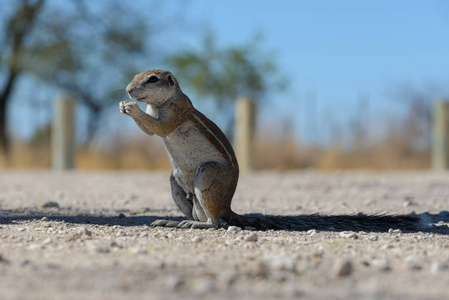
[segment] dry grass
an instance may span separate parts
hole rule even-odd
[[[344,149],[341,145],[337,143],[325,148],[313,146],[302,145],[292,138],[286,137],[280,139],[269,133],[256,140],[255,169],[299,169],[310,168],[326,170],[349,169],[425,169],[430,167],[430,149],[413,150],[405,141],[385,139],[366,146],[351,150]],[[122,169],[153,170],[170,169],[170,164],[162,143],[157,139],[150,139],[142,137],[133,139],[117,138],[108,145],[101,145],[95,144],[88,148],[80,149],[77,153],[77,168],[82,170],[105,169],[117,170]],[[8,160],[0,156],[0,168],[50,168],[51,164],[50,145],[33,145],[21,142],[15,142]]]
[[[405,153],[399,149],[394,148],[388,145],[374,145],[366,150],[344,151],[338,145],[334,145],[322,153],[318,161],[317,168],[330,170],[335,169],[380,169],[384,170],[391,169],[426,169],[430,168],[430,155],[429,151],[425,151],[409,153]]]
[[[154,139],[143,138],[137,139],[125,139],[116,139],[114,143],[108,147],[102,146],[92,147],[78,151],[78,168],[87,170],[92,169],[124,169],[147,170],[151,170],[170,169],[170,164],[164,149],[163,145]]]
[[[79,149],[76,156],[76,165],[78,169],[83,170],[105,169],[114,170],[122,169],[149,170],[169,169],[170,165],[162,144],[147,139],[129,140],[120,139],[108,146],[93,145],[87,148]],[[0,155],[0,168],[29,169],[47,169],[51,167],[51,150],[50,145],[45,145],[33,146],[27,143],[19,142],[14,142],[7,160],[4,155]]]
[[[51,164],[51,154],[49,145],[45,146],[33,146],[27,143],[19,142],[16,141],[12,144],[8,158],[6,158],[4,154],[0,154],[0,168],[6,168],[27,169],[31,168],[35,169],[42,168],[49,168]]]

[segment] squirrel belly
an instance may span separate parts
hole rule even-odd
[[[172,166],[174,176],[182,188],[188,193],[194,193],[195,185],[195,176],[199,167],[206,162],[216,162],[224,165],[228,163],[220,152],[216,151],[214,147],[192,122],[186,122],[170,134],[163,138],[164,144]]]

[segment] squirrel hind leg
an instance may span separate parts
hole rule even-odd
[[[192,197],[193,199],[193,220],[185,220],[180,223],[177,227],[183,229],[191,228],[195,229],[205,229],[214,228],[218,229],[220,226],[220,221],[216,213],[214,215],[214,212],[209,210],[203,206],[204,201],[200,200],[201,195],[199,194]]]
[[[178,183],[172,173],[170,177],[171,192],[173,200],[177,206],[181,211],[189,220],[193,220],[193,206],[194,206],[191,194],[187,194],[184,190]]]
[[[227,215],[231,209],[230,206],[233,194],[235,190],[236,180],[233,176],[229,176],[233,171],[222,164],[217,162],[206,162],[199,167],[195,177],[194,202],[194,209],[203,213],[203,215],[200,214],[199,221],[187,221],[183,222],[177,227],[186,228],[220,228],[220,219],[223,215]]]
[[[170,177],[170,181],[172,197],[176,205],[187,218],[189,220],[193,220],[193,202],[191,194],[187,194],[181,186],[177,182],[172,172]],[[165,227],[177,227],[180,225],[181,221],[168,220],[164,219],[160,219],[151,223],[152,227],[160,226]]]

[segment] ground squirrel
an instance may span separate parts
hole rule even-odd
[[[221,219],[227,221],[231,219],[234,214],[231,209],[231,201],[235,191],[239,175],[239,167],[232,146],[218,126],[193,107],[190,100],[182,91],[176,79],[170,72],[161,70],[149,70],[135,76],[126,89],[131,98],[147,104],[146,112],[142,111],[135,102],[120,101],[120,111],[132,117],[140,129],[150,135],[155,134],[162,137],[173,169],[170,178],[172,196],[176,204],[188,219],[181,222],[158,220],[151,225],[160,226],[177,226],[183,228],[219,228]]]
[[[402,228],[407,229],[416,228],[419,220],[417,216],[368,216],[364,215],[323,217],[318,215],[298,216],[280,216],[238,215],[231,210],[231,201],[234,194],[239,176],[239,167],[232,146],[218,126],[197,110],[189,99],[182,91],[176,79],[170,72],[154,69],[136,75],[126,89],[131,98],[147,104],[146,112],[142,111],[136,102],[121,101],[119,105],[121,113],[131,116],[140,129],[150,135],[155,134],[162,137],[173,169],[170,178],[172,196],[174,201],[188,219],[180,222],[171,220],[158,220],[152,223],[153,226],[161,226],[187,228],[219,228],[221,219],[232,225],[243,227],[249,226],[258,229],[279,229],[302,230],[309,228],[347,228],[348,224],[354,225],[354,230],[388,230],[388,228]]]

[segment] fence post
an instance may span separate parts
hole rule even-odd
[[[75,100],[73,96],[67,95],[62,95],[54,100],[53,105],[52,139],[52,170],[62,170],[73,169],[75,166],[75,153],[76,149],[75,140],[75,124],[74,108]]]
[[[235,146],[236,154],[239,164],[241,172],[246,172],[251,170],[253,166],[254,149],[253,149],[255,129],[255,124],[256,108],[254,102],[251,101],[244,97],[239,97],[236,101],[236,111],[235,138]]]
[[[432,168],[435,170],[445,170],[449,169],[449,103],[441,100],[435,103],[433,114],[432,153]]]

